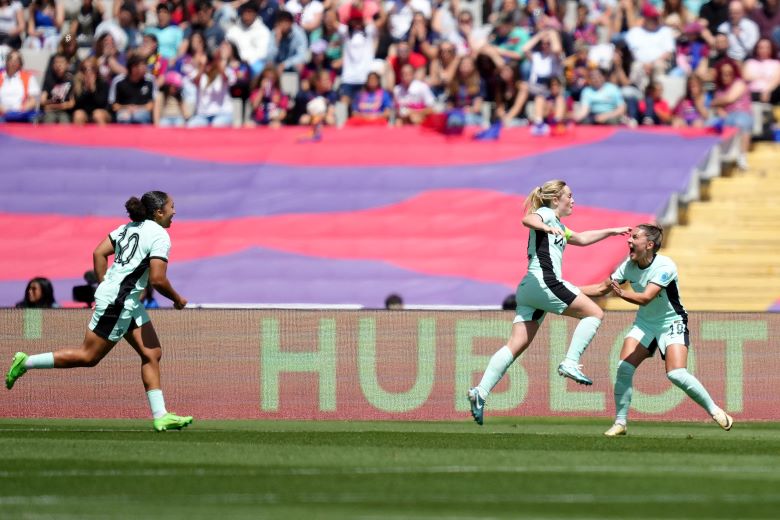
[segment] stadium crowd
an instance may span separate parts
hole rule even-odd
[[[131,123],[197,127],[335,123],[348,117],[348,124],[422,124],[438,113],[455,114],[463,124],[533,125],[534,134],[546,134],[572,122],[595,124],[658,124],[680,126],[737,125],[748,137],[754,126],[752,103],[777,104],[780,81],[780,10],[777,0],[524,0],[465,1],[461,0],[257,0],[243,1],[176,0],[154,4],[143,0],[115,0],[107,10],[101,0],[0,0],[0,46],[6,68],[0,75],[0,117],[7,121],[41,121],[49,123]],[[19,48],[52,52],[41,84],[24,69]],[[679,85],[679,96],[665,96],[664,85]]]

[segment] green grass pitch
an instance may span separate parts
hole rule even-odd
[[[654,518],[777,518],[780,510],[780,423],[737,423],[731,432],[724,432],[712,422],[682,423],[634,422],[625,438],[608,439],[602,436],[610,420],[581,419],[489,418],[483,428],[470,422],[376,422],[198,421],[184,432],[153,433],[150,421],[45,420],[0,419],[0,519],[196,518],[226,520],[245,518],[356,518],[379,519],[447,518],[454,519],[489,518],[597,519]]]

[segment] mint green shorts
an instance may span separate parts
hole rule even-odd
[[[516,293],[516,316],[512,323],[535,321],[541,325],[547,312],[551,312],[560,315],[568,308],[580,292],[579,288],[567,281],[555,279],[544,280],[532,275],[526,275],[518,286]]]
[[[686,321],[681,318],[678,320],[668,321],[661,325],[655,326],[642,322],[635,322],[626,337],[636,339],[644,348],[648,349],[651,356],[659,349],[662,359],[665,359],[667,346],[678,344],[688,347],[690,343],[689,333]]]

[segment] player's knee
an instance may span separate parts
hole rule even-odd
[[[82,358],[82,362],[85,367],[93,367],[99,364],[102,358],[102,357],[92,352],[85,352]]]
[[[604,311],[600,307],[596,307],[596,308],[591,315],[593,317],[599,320],[603,320],[604,318]]]
[[[150,349],[146,348],[141,351],[142,364],[157,364],[160,362],[162,355],[161,348]]]

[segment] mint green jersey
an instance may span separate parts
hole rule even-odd
[[[114,261],[108,270],[103,281],[98,287],[95,294],[96,306],[108,305],[133,309],[139,305],[140,294],[148,283],[149,268],[151,259],[156,258],[167,262],[171,245],[170,237],[165,229],[151,219],[140,222],[130,222],[119,227],[108,235],[115,249]]]
[[[638,293],[642,293],[649,284],[655,284],[662,288],[656,298],[645,306],[640,306],[637,314],[636,321],[655,326],[663,326],[680,320],[687,325],[687,314],[681,302],[678,284],[678,273],[676,264],[668,257],[657,254],[649,266],[643,269],[628,258],[616,269],[611,278],[621,283],[629,281],[633,290]]]
[[[550,207],[540,207],[535,211],[547,226],[560,229],[565,232],[563,236],[550,234],[537,230],[529,229],[528,251],[528,273],[541,278],[562,280],[562,256],[568,240],[571,236],[571,231],[564,226]]]

